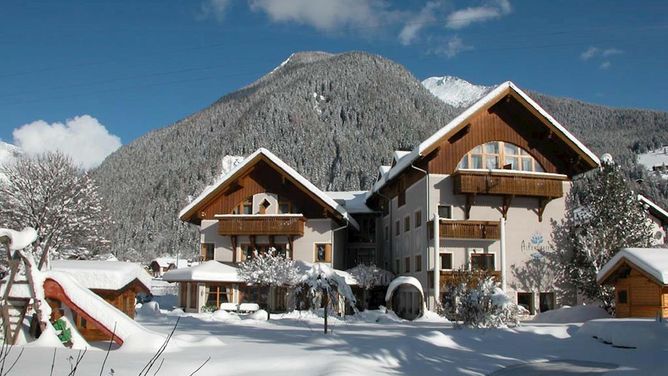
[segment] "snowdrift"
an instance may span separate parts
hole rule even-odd
[[[605,310],[597,306],[591,305],[584,305],[575,307],[565,306],[558,309],[543,312],[536,315],[532,321],[535,323],[580,323],[595,319],[609,318],[610,316]]]
[[[589,321],[583,324],[576,334],[577,336],[594,337],[603,342],[618,347],[642,348],[643,349],[664,351],[668,349],[668,323],[651,319],[637,319],[630,318],[626,319],[599,319]]]
[[[84,287],[67,273],[54,271],[45,272],[45,280],[44,284],[47,296],[56,297],[78,314],[93,322],[104,332],[110,335],[113,333],[117,340],[124,348],[137,346],[148,351],[160,346],[166,338],[159,334],[146,329],[112,305],[90,290]]]

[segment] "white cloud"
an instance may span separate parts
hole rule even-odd
[[[586,60],[585,61],[590,59],[597,55],[600,51],[598,48],[594,47],[589,47],[588,49],[583,52],[582,52],[580,56],[582,60]]]
[[[205,0],[201,5],[201,12],[200,16],[203,18],[206,18],[210,16],[214,16],[217,20],[222,22],[224,20],[232,0]]]
[[[462,29],[474,23],[485,22],[494,19],[500,18],[511,13],[512,9],[509,0],[493,0],[485,3],[484,5],[476,7],[470,7],[452,12],[446,17],[446,27],[452,29]]]
[[[616,48],[608,48],[604,49],[596,47],[590,47],[584,51],[580,54],[580,58],[585,61],[588,61],[594,59],[601,61],[599,68],[604,70],[610,68],[612,64],[610,58],[615,55],[623,54],[624,51]]]
[[[314,27],[319,30],[331,32],[344,27],[376,27],[386,21],[386,17],[393,16],[394,12],[387,10],[385,2],[374,0],[340,0],[336,1],[328,0],[250,0],[250,6],[253,11],[266,13],[274,22],[296,22]]]
[[[428,1],[422,9],[405,24],[398,37],[401,44],[404,45],[409,45],[417,38],[419,33],[423,28],[436,20],[436,12],[442,5],[442,3],[438,1]]]
[[[121,146],[121,141],[119,137],[112,134],[95,118],[89,115],[83,115],[69,119],[64,123],[55,122],[50,124],[42,120],[38,120],[20,127],[13,131],[14,144],[29,154],[37,154],[52,151],[60,151],[71,157],[75,163],[86,169],[96,167],[110,154]]]
[[[445,45],[437,48],[432,49],[430,52],[441,55],[446,55],[449,59],[454,57],[462,52],[472,50],[474,49],[473,46],[467,45],[464,42],[459,36],[455,35],[449,39]]]

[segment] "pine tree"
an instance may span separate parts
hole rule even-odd
[[[619,166],[610,160],[603,162],[602,167],[574,183],[566,199],[567,211],[565,219],[554,228],[553,237],[560,263],[559,268],[564,280],[570,283],[578,292],[591,301],[598,302],[606,309],[612,311],[614,303],[614,295],[611,287],[599,285],[596,281],[597,272],[623,247],[649,247],[652,243],[651,224],[636,194],[632,191]]]
[[[47,256],[58,258],[88,258],[93,254],[105,251],[109,246],[105,232],[110,222],[108,212],[98,192],[98,188],[89,174],[76,167],[69,158],[60,153],[47,153],[33,157],[23,156],[10,165],[0,167],[0,172],[7,178],[0,182],[0,226],[12,228],[23,228],[27,226],[37,229],[38,237],[35,248],[39,258],[42,254],[41,267]]]

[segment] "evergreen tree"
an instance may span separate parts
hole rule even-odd
[[[564,280],[570,283],[577,291],[589,300],[601,303],[605,309],[612,310],[614,303],[614,295],[611,287],[599,285],[596,281],[597,273],[616,253],[620,248],[631,247],[649,247],[652,243],[651,224],[636,194],[632,191],[619,166],[610,160],[603,161],[601,168],[575,182],[566,199],[567,211],[565,219],[554,227],[553,239],[559,260],[559,268]]]
[[[33,157],[23,156],[10,165],[0,167],[0,173],[7,178],[0,182],[0,227],[23,228],[27,226],[36,229],[38,236],[35,246],[38,255],[45,255],[41,260],[46,261],[46,256],[58,258],[88,258],[92,254],[104,251],[109,247],[105,232],[110,222],[108,213],[98,192],[96,184],[90,175],[75,166],[69,158],[60,153],[47,153]]]

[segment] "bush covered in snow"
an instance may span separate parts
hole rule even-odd
[[[483,328],[509,326],[515,326],[519,324],[520,309],[497,285],[492,276],[484,276],[478,280],[475,272],[461,272],[462,280],[448,286],[448,293],[443,303],[444,314],[450,320],[462,323],[467,326]]]

